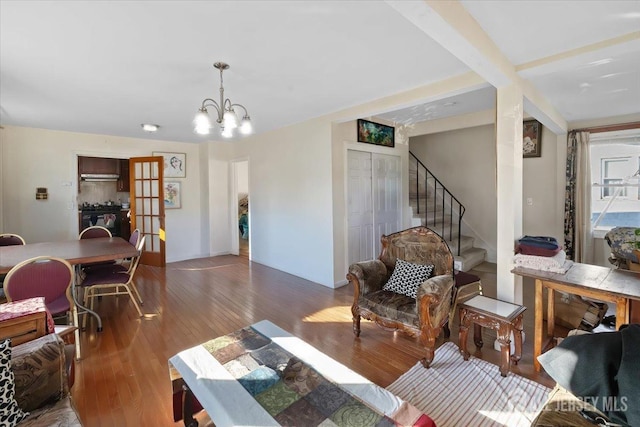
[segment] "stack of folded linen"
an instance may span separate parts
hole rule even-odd
[[[520,267],[563,274],[566,273],[573,263],[572,261],[566,259],[566,252],[563,250],[554,237],[542,236],[525,236],[519,239],[514,260],[515,266]]]

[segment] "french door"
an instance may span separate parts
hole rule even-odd
[[[347,157],[347,209],[348,265],[377,257],[381,250],[380,237],[384,234],[389,234],[400,230],[401,224],[401,184],[400,157],[396,156],[352,150],[348,150]]]
[[[161,156],[154,157],[142,157],[129,159],[130,173],[131,224],[132,230],[138,228],[143,236],[146,236],[145,245],[140,263],[155,266],[165,266],[166,262],[165,254],[164,201],[163,168],[164,162]]]

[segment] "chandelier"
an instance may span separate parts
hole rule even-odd
[[[217,113],[216,120],[220,127],[220,133],[222,137],[229,138],[233,136],[234,129],[238,128],[239,132],[244,135],[252,134],[252,124],[246,108],[240,104],[234,104],[229,99],[224,97],[223,76],[223,71],[229,69],[229,65],[223,62],[217,62],[212,65],[220,71],[220,97],[218,102],[210,98],[204,99],[200,108],[194,119],[195,133],[202,135],[208,135],[213,125],[208,113],[207,107],[214,107]],[[235,108],[240,108],[244,111],[244,115],[239,123]]]

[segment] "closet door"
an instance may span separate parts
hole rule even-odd
[[[348,150],[347,156],[348,168],[347,198],[348,248],[348,265],[357,262],[376,258],[381,251],[380,238],[383,234],[389,234],[400,230],[401,220],[401,207],[400,203],[401,189],[400,157],[352,150]]]
[[[401,188],[400,157],[394,156],[372,153],[373,175],[373,192],[374,246],[375,244],[374,252],[376,256],[381,252],[380,236],[387,235],[399,231],[401,225],[400,216],[401,205],[400,201],[401,197]]]
[[[371,153],[352,150],[348,150],[347,160],[348,166],[347,199],[348,231],[348,265],[357,262],[374,258],[373,225],[372,182],[372,172]]]

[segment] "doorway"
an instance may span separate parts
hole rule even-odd
[[[249,184],[249,164],[248,160],[241,160],[232,163],[232,171],[233,175],[232,184],[232,217],[234,226],[231,234],[233,239],[232,246],[232,253],[250,259],[250,219]]]

